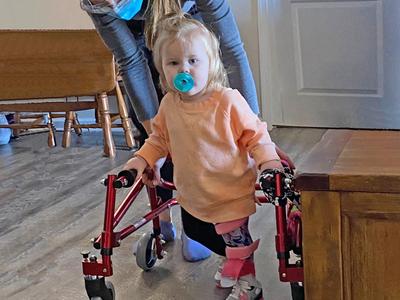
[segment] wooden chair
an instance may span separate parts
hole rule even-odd
[[[113,56],[104,45],[94,30],[0,30],[0,45],[2,45],[0,53],[0,112],[64,113],[65,119],[62,146],[69,147],[71,129],[90,128],[102,128],[104,140],[104,156],[115,157],[115,147],[112,136],[111,127],[123,127],[127,146],[131,149],[134,145],[131,121],[128,116],[124,100],[119,86],[116,82],[116,76]],[[49,128],[48,146],[55,146],[54,130],[52,124],[50,117],[48,124],[28,123],[19,123],[0,126],[14,129],[35,128],[45,127]],[[76,111],[94,109],[96,113],[96,121],[92,124],[77,124],[74,120]],[[116,94],[119,112],[115,115],[110,115],[107,93],[112,91]],[[65,102],[65,98],[75,96],[78,100]],[[122,124],[112,124],[115,119],[120,119]],[[94,96],[83,99],[79,96]]]

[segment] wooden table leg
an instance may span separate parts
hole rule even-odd
[[[126,143],[129,148],[133,148],[135,144],[133,134],[133,130],[132,126],[131,121],[128,115],[125,101],[119,85],[117,81],[116,86],[116,95],[119,113],[121,121],[125,136]]]
[[[100,115],[100,119],[101,125],[103,131],[104,147],[104,155],[111,158],[116,156],[116,151],[112,135],[111,126],[111,121],[109,109],[109,105],[108,98],[106,93],[102,93],[97,97],[98,105],[98,110]]]
[[[48,137],[48,146],[51,147],[55,147],[56,145],[55,130],[52,119],[50,112],[49,114],[48,112],[47,117],[47,126],[49,130]]]
[[[20,124],[21,120],[21,117],[20,112],[15,112],[14,115],[14,124]],[[20,133],[20,130],[16,128],[12,130],[13,132],[13,136],[14,138],[18,138]]]
[[[78,124],[77,116],[76,112],[73,112],[73,123],[74,127],[73,127],[75,132],[78,136],[82,135],[82,130],[80,126],[79,128],[79,122]]]
[[[73,112],[71,111],[67,111],[66,114],[64,125],[64,130],[63,134],[62,147],[67,148],[70,146],[71,140],[71,130],[73,122]]]

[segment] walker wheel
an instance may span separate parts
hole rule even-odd
[[[294,300],[304,300],[304,287],[301,283],[297,282],[291,282],[290,284],[291,288],[292,298]]]
[[[139,267],[145,271],[148,271],[155,265],[157,258],[155,240],[153,234],[149,233],[145,233],[140,239],[138,242],[136,252],[136,262]]]
[[[85,287],[90,300],[115,300],[115,290],[113,284],[109,281],[105,281],[104,277],[101,277],[101,278],[90,280],[85,279]]]

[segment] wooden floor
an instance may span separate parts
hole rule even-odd
[[[101,231],[104,207],[105,188],[98,182],[110,172],[116,172],[133,153],[126,150],[118,150],[114,160],[102,157],[102,139],[99,132],[85,132],[81,137],[73,136],[72,147],[66,150],[61,147],[47,148],[47,134],[28,135],[0,147],[0,299],[17,300],[33,299],[46,300],[62,299],[71,300],[87,299],[82,276],[80,250],[92,249],[89,240]],[[184,262],[180,251],[181,243],[179,238],[167,246],[168,256],[159,262],[151,272],[143,272],[136,266],[131,246],[145,232],[151,230],[148,224],[142,229],[127,238],[121,246],[114,251],[113,259],[114,275],[110,278],[115,287],[118,300],[139,299],[167,300],[172,299],[225,299],[228,291],[215,288],[213,276],[216,269],[217,255],[204,261],[195,263]],[[261,244],[255,256],[258,276],[263,285],[265,299],[280,300],[290,300],[289,285],[278,281],[277,262],[274,244],[275,223],[273,206],[266,205],[258,208],[257,212],[251,219],[251,226],[254,238],[261,238]],[[320,129],[278,128],[271,132],[273,140],[298,163],[321,137],[326,130]],[[147,208],[148,200],[140,199],[127,215],[123,225],[143,215]],[[174,207],[173,217],[180,233],[179,208]],[[124,145],[122,135],[115,133],[116,144]],[[125,192],[117,192],[120,200],[123,196]],[[61,133],[56,136],[61,142]]]

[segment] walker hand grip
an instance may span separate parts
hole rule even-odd
[[[275,186],[276,184],[275,175],[278,172],[272,169],[268,169],[263,171],[260,175],[259,182],[261,188],[268,200],[271,202],[274,200],[275,196]]]
[[[268,169],[263,171],[260,175],[259,181],[261,189],[263,190],[265,196],[273,203],[277,203],[277,201],[283,200],[287,198],[292,196],[294,192],[293,181],[293,176],[292,171],[288,167],[283,170],[277,169]]]
[[[130,169],[132,170],[122,170],[122,171],[118,173],[117,178],[114,183],[114,188],[120,188],[124,187],[126,188],[131,187],[134,183],[137,175],[137,171],[134,169]]]

